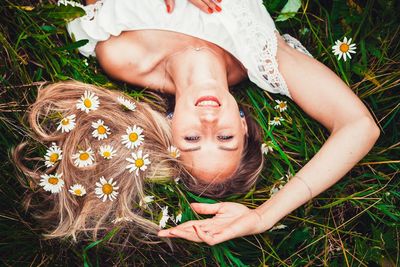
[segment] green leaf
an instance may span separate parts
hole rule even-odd
[[[217,203],[217,201],[212,199],[201,197],[195,195],[188,191],[187,194],[195,200],[201,203],[205,203],[212,204]]]
[[[289,0],[286,4],[282,9],[280,13],[282,13],[277,17],[276,21],[284,21],[295,16],[298,10],[300,9],[301,5],[301,0]]]

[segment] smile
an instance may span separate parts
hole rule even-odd
[[[216,97],[212,96],[204,96],[202,97],[201,97],[196,101],[195,106],[202,107],[211,107],[215,108],[216,107],[220,107],[221,105],[219,101]]]

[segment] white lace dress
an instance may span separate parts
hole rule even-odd
[[[97,42],[107,40],[111,35],[118,36],[122,31],[135,30],[153,29],[174,31],[192,36],[208,41],[217,45],[229,52],[239,60],[247,70],[249,79],[261,88],[272,93],[279,93],[291,97],[286,84],[282,76],[279,72],[276,57],[277,47],[276,28],[274,22],[264,6],[261,0],[226,0],[221,2],[222,12],[216,12],[209,14],[202,11],[187,0],[175,0],[175,8],[171,14],[167,13],[164,0],[100,0],[94,4],[85,6],[86,16],[78,18],[68,24],[67,28],[69,33],[76,41],[84,39],[90,40],[85,46],[79,48],[80,53],[86,56],[95,56],[95,47]],[[311,57],[312,56],[299,41],[288,34],[281,35],[288,44]]]

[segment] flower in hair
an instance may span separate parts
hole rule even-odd
[[[75,125],[76,125],[75,120],[75,114],[71,114],[73,115],[70,115],[61,119],[57,128],[57,131],[61,129],[61,131],[62,133],[67,132],[67,133],[74,129]]]
[[[117,98],[118,102],[126,109],[132,111],[134,111],[136,108],[136,104],[131,101],[125,98],[120,96],[120,97]]]
[[[100,104],[98,96],[96,96],[93,92],[87,91],[85,91],[83,97],[82,95],[80,100],[79,98],[77,105],[76,103],[77,110],[78,109],[87,113],[92,110],[97,110]]]
[[[269,120],[269,125],[276,125],[274,126],[278,125],[281,125],[281,121],[283,121],[285,120],[281,117],[274,117],[274,119],[270,121]]]
[[[99,149],[99,153],[103,158],[108,159],[112,159],[116,154],[116,150],[110,145],[101,145]]]
[[[166,207],[162,208],[162,214],[161,218],[159,222],[159,226],[162,228],[165,228],[166,224],[166,223],[170,217],[168,214],[168,206],[164,206]]]
[[[134,127],[128,127],[126,131],[127,135],[123,135],[122,138],[122,144],[123,144],[128,148],[130,149],[135,148],[139,146],[143,143],[144,139],[144,135],[142,135],[143,129],[140,127],[136,125],[132,126]]]
[[[104,125],[104,121],[100,119],[96,122],[92,122],[92,126],[95,130],[92,132],[92,136],[98,139],[99,140],[106,139],[111,133],[108,126]]]
[[[278,104],[274,107],[274,109],[278,109],[279,107],[279,111],[282,112],[286,110],[287,108],[287,101],[284,101],[276,100],[274,101]]]
[[[39,185],[43,187],[45,191],[49,191],[52,193],[59,193],[63,187],[64,185],[64,181],[61,179],[62,173],[60,174],[54,173],[56,174],[49,175],[47,174],[41,175],[41,179]]]
[[[264,142],[261,146],[262,153],[266,155],[270,152],[274,151],[273,150],[272,146],[269,145],[265,143]]]
[[[82,196],[86,194],[86,190],[84,186],[80,184],[77,183],[77,184],[72,185],[68,191],[72,194],[78,196]]]
[[[179,158],[180,156],[180,152],[178,148],[174,146],[170,146],[168,149],[169,154],[174,158]]]
[[[130,173],[134,171],[135,171],[136,175],[139,175],[139,170],[144,171],[147,169],[147,165],[148,165],[151,163],[148,157],[150,155],[146,154],[143,157],[143,152],[144,151],[140,150],[136,153],[132,152],[132,158],[126,158],[127,161],[131,163],[132,164],[127,165],[126,169],[130,169],[129,170]]]
[[[94,154],[91,148],[86,149],[88,150],[79,150],[79,152],[73,155],[72,158],[75,159],[74,164],[78,167],[85,167],[93,164],[94,160]]]
[[[100,198],[104,203],[107,199],[107,198],[111,201],[112,201],[116,198],[118,194],[117,190],[120,188],[116,186],[116,182],[114,181],[113,183],[113,178],[110,178],[108,181],[102,176],[99,181],[100,182],[96,182],[96,186],[95,193],[99,199]]]
[[[154,196],[145,196],[144,198],[139,201],[139,206],[147,206],[147,204],[153,202],[154,200]]]
[[[46,154],[44,157],[45,159],[45,163],[46,167],[50,167],[54,166],[56,162],[62,159],[62,150],[53,142],[51,147],[47,149]]]

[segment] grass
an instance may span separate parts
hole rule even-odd
[[[0,148],[0,263],[7,266],[67,265],[104,266],[108,265],[171,266],[320,266],[400,266],[399,162],[400,148],[399,134],[400,30],[399,16],[400,2],[393,0],[302,1],[302,8],[292,19],[275,23],[282,33],[288,33],[299,39],[315,57],[339,75],[369,108],[381,128],[382,134],[373,149],[342,179],[328,190],[287,216],[281,221],[287,228],[232,240],[213,247],[176,239],[178,246],[173,253],[166,244],[141,244],[134,241],[123,248],[114,238],[121,229],[115,229],[96,242],[85,239],[74,245],[67,240],[44,241],[41,236],[42,231],[30,214],[22,209],[20,202],[24,191],[16,180],[17,171],[9,160],[10,148],[27,139],[29,130],[23,120],[26,107],[35,100],[37,85],[45,81],[65,80],[70,78],[110,88],[120,88],[142,101],[151,101],[151,96],[144,90],[111,80],[106,76],[93,58],[86,60],[75,49],[83,43],[71,42],[65,29],[66,20],[83,14],[79,8],[58,8],[46,2],[42,4],[27,0],[15,1],[5,0],[0,3]],[[243,196],[234,196],[228,199],[254,208],[268,199],[272,188],[281,184],[281,176],[299,170],[322,146],[330,134],[320,124],[309,117],[290,100],[280,95],[268,94],[249,82],[243,82],[235,93],[238,100],[250,106],[266,137],[265,141],[275,148],[266,157],[266,164],[261,181],[254,190]],[[213,201],[209,199],[201,199],[183,190],[178,183],[164,183],[151,186],[148,193],[157,196],[153,205],[167,205],[175,212],[183,210],[183,221],[192,218],[193,214],[188,207],[188,201]],[[345,36],[352,37],[357,46],[357,52],[349,62],[338,61],[330,51],[334,41]],[[288,100],[289,107],[287,112],[282,113],[285,119],[282,126],[272,127],[267,122],[279,113],[273,108],[275,99]],[[264,2],[271,15],[276,18],[286,1],[272,0]]]

